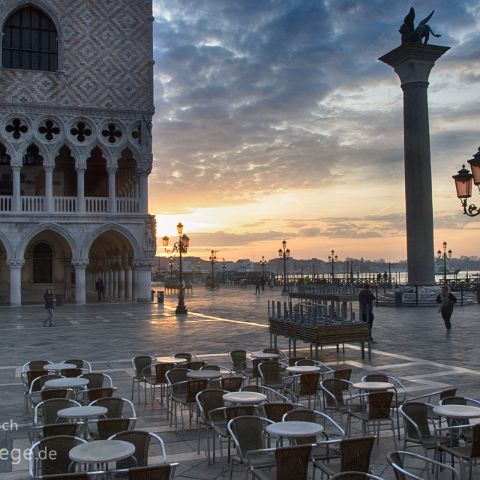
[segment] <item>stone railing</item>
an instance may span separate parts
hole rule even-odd
[[[140,208],[140,202],[138,198],[125,197],[127,198],[117,198],[116,201],[117,209],[117,213],[138,213]]]
[[[85,197],[85,204],[86,212],[91,213],[108,213],[108,197]]]
[[[60,213],[67,213],[76,212],[76,197],[70,197],[54,196],[54,211]]]
[[[45,197],[43,196],[21,196],[22,212],[44,212]]]
[[[12,210],[12,196],[11,196],[4,195],[0,196],[0,212],[7,212]]]

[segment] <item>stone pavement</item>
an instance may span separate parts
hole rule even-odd
[[[185,300],[190,313],[184,318],[174,316],[176,297],[167,295],[165,305],[121,303],[111,304],[65,305],[56,309],[56,328],[42,327],[40,322],[47,314],[41,305],[0,308],[0,317],[3,325],[0,354],[0,424],[12,421],[18,424],[18,430],[0,430],[0,447],[24,449],[28,448],[27,432],[32,418],[25,415],[23,407],[23,390],[20,379],[20,366],[28,360],[45,358],[55,362],[70,358],[84,358],[92,362],[94,369],[110,374],[119,389],[117,395],[130,398],[132,368],[129,359],[138,354],[167,355],[180,351],[191,352],[210,362],[229,366],[228,352],[234,348],[259,349],[269,345],[266,299],[281,300],[279,289],[267,289],[259,295],[254,295],[254,288],[225,287],[214,291],[199,286]],[[324,348],[321,352],[321,360],[333,366],[348,365],[354,369],[353,379],[357,380],[367,372],[382,371],[401,378],[413,395],[454,385],[458,387],[459,394],[479,398],[480,355],[477,345],[480,305],[456,307],[453,316],[453,332],[447,336],[438,309],[430,307],[403,309],[380,308],[375,310],[374,336],[377,341],[373,349],[371,361],[362,361],[358,345],[347,345],[344,352],[337,353],[335,348]],[[180,461],[177,479],[207,479],[222,478],[223,461],[209,467],[203,452],[198,457],[196,450],[197,431],[187,427],[176,432],[169,428],[164,407],[157,401],[153,406],[136,402],[138,427],[159,433],[165,441],[169,461]],[[394,478],[386,466],[385,452],[393,448],[392,436],[385,432],[374,452],[374,471],[386,479]],[[0,477],[6,480],[28,478],[25,462],[15,465],[7,461],[0,461]],[[244,478],[239,468],[234,478]],[[281,342],[280,347],[285,347],[287,342]]]

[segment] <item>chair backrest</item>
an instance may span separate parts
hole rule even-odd
[[[299,391],[299,395],[315,395],[317,392],[321,375],[318,373],[312,372],[314,373],[304,373],[300,375]]]
[[[298,361],[302,361],[306,359],[305,357],[289,357],[288,360],[288,366],[296,366],[296,365]]]
[[[240,416],[230,420],[227,426],[229,432],[237,447],[237,451],[242,459],[248,451],[266,448],[265,447],[264,427],[267,420],[256,416]]]
[[[368,473],[370,466],[370,459],[375,439],[372,435],[371,437],[355,437],[342,439],[340,443],[341,457],[341,471],[356,471]]]
[[[390,417],[391,405],[394,393],[390,391],[382,391],[378,392],[372,392],[368,394],[368,420],[376,420],[389,419]]]
[[[176,353],[174,354],[174,358],[183,358],[187,360],[187,362],[191,362],[192,360],[193,355],[189,353],[181,352],[180,353]]]
[[[41,390],[46,382],[49,380],[63,378],[59,375],[46,372],[46,374],[40,375],[38,375],[34,378],[32,380],[30,384],[30,393],[37,392]],[[29,373],[31,372],[27,372],[27,376]]]
[[[313,366],[315,365],[315,361],[313,359],[309,359],[305,358],[303,359],[297,360],[295,363],[296,366]]]
[[[77,423],[55,423],[51,424],[44,425],[39,428],[41,438],[45,438],[49,437],[62,435],[63,436],[76,436],[77,430]]]
[[[71,462],[69,455],[70,450],[75,446],[87,442],[77,437],[61,435],[44,438],[37,442],[31,447],[29,459],[29,468],[31,476],[40,476],[58,474],[64,474],[68,473]],[[39,455],[40,451],[55,452],[55,455]],[[40,471],[36,470],[40,466]]]
[[[161,465],[145,467],[133,467],[128,470],[128,480],[170,480],[172,473],[172,467],[169,463],[164,465]]]
[[[302,421],[306,422],[317,423],[317,415],[314,410],[308,409],[298,408],[300,409],[293,409],[285,414],[282,419],[284,421]],[[310,436],[300,437],[296,439],[298,444],[312,444],[317,442],[317,435],[312,435]]]
[[[113,386],[113,382],[111,377],[107,374],[95,372],[95,373],[89,372],[81,375],[81,378],[89,379],[88,388],[91,389],[102,388],[106,386],[111,387]],[[108,385],[105,385],[106,380],[108,383]]]
[[[65,368],[67,369],[62,369],[60,372],[60,374],[64,377],[70,378],[79,377],[83,372],[81,368]]]
[[[153,433],[139,430],[131,430],[117,433],[110,437],[110,439],[114,439],[126,441],[133,444],[135,447],[135,452],[134,456],[128,458],[117,462],[116,464],[116,468],[120,468],[143,467],[148,466],[148,461],[149,451],[152,439],[160,444],[162,455],[162,463],[166,463],[167,459],[163,440],[157,435]]]
[[[277,469],[276,480],[307,480],[308,468],[312,445],[301,445],[299,446],[293,446],[277,448],[275,451],[275,457]]]
[[[104,388],[96,388],[88,389],[86,392],[88,403],[92,403],[91,402],[99,399],[104,398],[112,397],[114,392],[114,388],[110,387],[106,387]]]
[[[217,408],[223,407],[224,405],[223,395],[228,392],[220,389],[206,389],[197,393],[196,400],[204,419],[207,419],[209,412]]]
[[[69,473],[50,475],[42,476],[42,480],[90,480],[92,477],[86,472],[77,472],[73,473]]]
[[[454,388],[450,388],[443,390],[439,392],[439,399],[441,400],[445,398],[452,397],[453,397],[456,395],[457,389],[455,386]]]
[[[333,374],[333,378],[336,379],[345,380],[348,382],[350,381],[352,373],[352,369],[350,368],[346,368],[342,369],[334,370]],[[347,390],[348,388],[348,383],[343,383],[342,386],[343,390]]]
[[[246,357],[247,353],[245,350],[238,349],[240,350],[234,350],[229,353],[230,358],[233,365],[233,369],[237,371],[241,371],[243,370],[243,366],[241,365],[246,361]]]
[[[91,371],[91,366],[90,362],[87,361],[82,359],[68,359],[70,360],[65,360],[64,363],[71,364],[75,365],[77,368],[84,369]]]
[[[242,386],[245,379],[244,377],[237,376],[234,376],[230,377],[225,377],[221,379],[221,388],[224,390],[231,392],[235,392],[239,391]]]
[[[399,410],[404,419],[405,432],[407,437],[412,440],[416,440],[420,441],[424,438],[430,437],[431,435],[428,417],[428,405],[422,402],[407,402],[400,406]]]
[[[58,417],[57,412],[62,409],[81,406],[80,403],[74,400],[65,398],[55,398],[46,400],[39,403],[35,406],[34,415],[34,424],[38,425],[40,420],[43,425],[53,424],[57,422]]]
[[[129,430],[131,420],[128,418],[109,418],[107,419],[100,419],[97,421],[98,435],[98,440],[106,440],[115,434],[121,432]]]
[[[467,400],[465,397],[461,396],[453,396],[451,397],[446,397],[440,400],[440,404],[443,405],[467,405]]]
[[[35,370],[41,370],[45,369],[43,367],[52,362],[45,360],[36,360],[25,363],[22,368],[22,372],[25,372]]]
[[[264,403],[262,406],[265,413],[265,417],[270,420],[274,422],[281,422],[283,417],[287,413],[293,411],[294,407],[293,403],[275,402]]]
[[[388,379],[388,375],[377,373],[373,374],[369,374],[363,377],[362,381],[369,382],[388,382],[389,378]]]
[[[131,412],[131,416],[135,418],[136,414],[135,409],[131,401],[125,398],[115,397],[104,397],[106,398],[101,398],[90,403],[90,405],[102,406],[108,409],[105,418],[124,418],[124,409],[125,405],[129,405]]]
[[[372,474],[360,472],[351,471],[349,472],[342,472],[330,477],[330,480],[383,480],[382,478]]]
[[[57,398],[66,398],[71,390],[65,389],[42,389],[40,393],[42,401]]]
[[[138,378],[142,378],[143,372],[143,370],[147,367],[152,364],[152,357],[147,355],[141,355],[135,357],[131,360],[133,366],[135,370],[135,377]]]
[[[39,370],[28,370],[22,373],[22,378],[27,389],[31,389],[30,388],[32,384],[37,378],[48,375],[49,374],[47,370],[41,369],[37,369]],[[37,392],[41,387],[36,390]]]
[[[189,379],[186,384],[186,403],[194,403],[196,400],[196,395],[203,390],[207,388],[208,383],[208,379]]]
[[[174,368],[174,364],[168,363],[163,363],[161,364],[156,364],[154,365],[155,373],[155,383],[159,384],[163,384],[167,383],[166,372]]]
[[[338,379],[335,378],[331,379],[326,379],[321,382],[322,389],[325,393],[324,397],[325,399],[325,407],[336,408],[344,405],[343,390],[345,392],[344,383],[343,379]]]
[[[166,377],[167,381],[169,384],[173,384],[181,382],[188,380],[187,374],[189,370],[185,368],[173,368],[175,369],[168,370],[166,373]]]
[[[471,449],[470,454],[471,458],[479,458],[480,456],[480,424],[475,424],[472,428],[472,438]]]
[[[206,362],[202,361],[189,361],[186,366],[188,369],[193,370],[199,370],[204,366],[206,365]]]
[[[272,384],[276,384],[281,383],[282,379],[282,374],[281,376],[282,369],[281,364],[277,361],[268,360],[260,363],[258,368],[263,381],[267,385]]]
[[[218,371],[222,370],[221,369],[221,367],[217,365],[207,364],[206,365],[203,361],[204,365],[200,367],[200,370]]]
[[[407,478],[405,474],[400,470],[404,468],[402,459],[400,453],[397,451],[387,452],[387,460],[388,462],[392,467],[395,477],[396,480],[407,480]],[[397,466],[401,469],[395,468],[396,467],[394,466]]]
[[[243,416],[256,416],[256,406],[252,405],[232,405],[234,406],[229,406],[225,408],[225,413],[227,421],[229,421],[235,418]]]

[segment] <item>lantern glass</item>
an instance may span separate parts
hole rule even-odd
[[[281,257],[283,253],[281,248],[280,250],[279,248],[278,252],[280,257]]]
[[[286,244],[287,244],[286,240],[283,240],[282,243],[283,248],[285,249],[286,248]]]
[[[165,247],[167,247],[169,243],[169,238],[168,236],[164,236],[162,239],[162,245]]]
[[[456,189],[458,199],[463,199],[470,198],[472,191],[473,175],[463,166],[463,168],[457,172],[459,173],[451,178],[454,178]]]
[[[177,226],[177,232],[180,237],[183,233],[183,225],[182,223],[178,223]]]
[[[189,246],[189,237],[185,234],[183,234],[182,237],[182,243],[184,247],[188,248]]]
[[[477,186],[480,185],[480,152],[475,155],[473,159],[468,161],[470,165],[473,176],[473,181]]]

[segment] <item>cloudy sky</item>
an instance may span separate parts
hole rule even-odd
[[[397,261],[406,257],[404,205],[402,93],[397,75],[377,58],[401,44],[398,29],[410,5],[401,0],[154,0],[155,68],[154,170],[150,178],[150,211],[157,215],[158,235],[175,233],[175,224],[180,220],[191,238],[191,253],[205,258],[213,247],[226,259],[274,257],[284,238],[296,258],[326,258],[333,247],[341,259],[348,256]],[[432,43],[453,47],[436,65],[430,77],[429,99],[435,220],[435,246],[446,240],[456,256],[480,254],[478,238],[480,221],[462,215],[451,177],[476,151],[480,144],[480,8],[478,0],[438,0],[414,2],[418,22],[435,7],[436,11],[429,25],[443,36]]]

